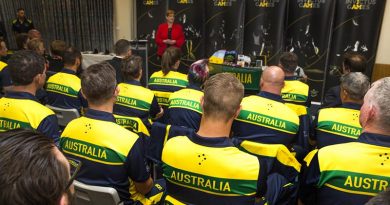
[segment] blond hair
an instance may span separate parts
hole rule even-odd
[[[233,75],[229,73],[221,73],[215,75],[211,77],[204,83],[204,89],[203,116],[223,120],[226,122],[233,118],[240,106],[241,101],[244,95],[244,87],[242,83]]]

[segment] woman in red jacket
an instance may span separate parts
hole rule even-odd
[[[157,30],[156,38],[155,38],[157,46],[158,46],[157,51],[157,55],[161,57],[167,47],[174,46],[180,48],[184,44],[185,40],[184,34],[182,28],[183,27],[179,24],[174,23],[175,15],[174,17],[175,13],[173,10],[168,10],[166,13],[166,23],[164,23],[160,24]]]

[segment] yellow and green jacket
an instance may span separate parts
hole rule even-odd
[[[307,165],[301,182],[301,198],[305,204],[336,204],[364,204],[372,197],[385,190],[389,187],[390,179],[390,168],[389,164],[390,146],[390,136],[386,136],[372,133],[362,133],[359,137],[356,142],[352,142],[327,146],[320,149],[312,151],[305,159]]]

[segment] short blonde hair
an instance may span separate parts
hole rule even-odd
[[[211,77],[205,82],[204,87],[203,115],[206,117],[211,117],[211,118],[224,120],[226,122],[233,118],[235,114],[240,107],[241,101],[244,95],[244,87],[242,83],[232,74],[228,73],[220,73]]]
[[[173,15],[175,15],[175,11],[173,10],[169,10],[171,9],[167,10],[166,15],[167,17],[172,14]]]

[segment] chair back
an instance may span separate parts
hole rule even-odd
[[[117,192],[114,188],[110,187],[106,187],[87,185],[76,180],[72,183],[74,184],[75,192],[73,200],[74,205],[123,205],[123,204],[120,200],[119,196]]]
[[[49,108],[57,115],[58,121],[59,126],[64,127],[71,121],[76,118],[80,117],[80,115],[77,109],[73,108],[71,109],[67,109],[55,107],[48,105],[45,106]]]

